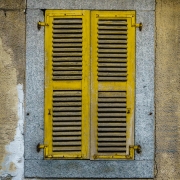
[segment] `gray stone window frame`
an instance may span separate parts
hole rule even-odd
[[[155,52],[154,47],[155,39],[155,35],[154,31],[155,27],[155,0],[71,0],[27,0],[26,29],[26,100],[25,123],[25,177],[32,178],[96,178],[149,178],[154,178],[154,125],[155,121],[154,100],[154,70]],[[44,144],[44,30],[43,26],[39,31],[37,28],[37,21],[44,21],[44,9],[67,9],[72,10],[76,9],[95,10],[113,10],[117,11],[128,10],[136,10],[136,22],[138,23],[143,22],[143,30],[140,32],[137,28],[136,35],[136,87],[135,110],[135,144],[141,145],[142,149],[142,153],[140,154],[135,153],[135,160],[97,160],[93,161],[87,160],[43,160],[43,149],[38,154],[36,147],[38,143]]]

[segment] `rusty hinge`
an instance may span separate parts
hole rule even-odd
[[[43,149],[47,148],[47,145],[43,145],[39,143],[37,146],[37,152],[40,152],[41,149]]]
[[[136,150],[136,151],[138,154],[142,152],[141,147],[140,145],[131,145],[133,146],[128,146],[131,148],[135,150]]]
[[[44,22],[40,22],[40,20],[37,25],[39,31],[41,28],[41,26],[48,26],[50,25]]]
[[[142,25],[143,27],[142,23],[138,23],[140,24],[133,24],[132,27],[140,28],[139,29],[139,31],[142,31]]]

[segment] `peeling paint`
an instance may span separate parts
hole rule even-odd
[[[12,177],[12,180],[23,180],[24,174],[24,140],[23,135],[24,117],[24,100],[23,85],[19,84],[18,84],[17,88],[18,100],[18,121],[17,125],[16,132],[14,139],[10,144],[6,146],[6,151],[7,153],[2,164],[2,171],[3,169],[2,177],[6,177],[9,175],[13,176]]]

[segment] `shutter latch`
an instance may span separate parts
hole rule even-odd
[[[135,146],[130,146],[130,148],[134,149],[134,151],[135,149],[138,154],[141,153],[141,146],[139,145],[133,145]]]
[[[47,145],[41,145],[40,142],[37,146],[37,152],[40,152],[41,149],[43,149],[47,148]]]
[[[39,31],[41,28],[41,26],[48,26],[50,25],[44,22],[40,22],[40,20],[37,25]]]
[[[138,23],[140,24],[133,24],[132,27],[140,28],[139,29],[139,31],[142,31],[142,25],[143,27],[142,23]]]

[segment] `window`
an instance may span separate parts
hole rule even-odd
[[[100,11],[78,10],[47,10],[45,17],[46,24],[45,31],[45,137],[44,141],[45,147],[44,155],[46,159],[89,159],[93,160],[98,159],[134,159],[134,114],[135,70],[135,11]]]
[[[101,179],[105,178],[114,179],[120,179],[153,178],[154,176],[154,113],[154,68],[155,54],[154,50],[155,34],[155,5],[154,0],[143,1],[111,0],[111,4],[109,1],[91,0],[67,0],[55,0],[51,1],[47,0],[27,0],[26,22],[26,97],[25,140],[25,177],[28,178],[71,179],[77,178],[78,179]],[[49,27],[49,44],[44,34],[47,33],[48,26],[37,28],[37,22],[47,22],[48,24],[42,23],[42,25],[48,25],[52,27],[51,22],[53,17],[67,18],[68,16],[61,15],[65,12],[74,13],[72,14],[84,12],[86,11],[77,11],[77,9],[90,10],[85,13],[89,13],[88,29],[83,36],[89,34],[89,45],[87,50],[91,51],[87,54],[89,57],[90,64],[87,65],[91,73],[94,66],[92,65],[93,59],[93,48],[95,39],[92,32],[93,27],[97,26],[93,20],[92,15],[95,10],[101,13],[109,11],[105,16],[115,12],[125,16],[128,20],[131,19],[133,27],[129,27],[135,31],[135,38],[128,34],[128,40],[135,39],[135,48],[129,51],[130,47],[128,45],[128,52],[136,51],[134,54],[136,58],[135,65],[135,79],[134,98],[135,105],[132,114],[135,114],[135,119],[132,123],[132,134],[135,136],[131,138],[133,142],[128,145],[140,145],[142,150],[139,154],[131,148],[130,149],[133,154],[133,158],[128,160],[108,158],[96,158],[99,160],[91,160],[97,151],[93,154],[90,140],[93,141],[91,129],[93,132],[92,123],[92,116],[93,112],[89,108],[90,117],[88,127],[89,132],[88,149],[87,158],[75,157],[65,158],[62,157],[56,158],[49,155],[55,155],[48,149],[53,145],[43,137],[48,138],[48,130],[50,131],[49,136],[52,136],[52,127],[44,123],[44,102],[45,98],[44,93],[46,89],[44,85],[45,77],[45,58],[47,61],[47,54],[53,52],[45,50],[45,43],[52,47],[52,31]],[[143,25],[142,31],[134,27],[135,23],[135,18],[138,25],[141,21]],[[38,144],[44,145],[48,145],[48,147],[37,152],[36,148]],[[88,86],[91,99],[93,94],[92,89],[92,85]],[[84,18],[84,14],[80,16],[75,16],[72,18]],[[52,114],[52,105],[46,110],[50,109],[50,114]],[[52,77],[52,72],[48,71],[50,76]],[[43,9],[48,9],[45,14]],[[89,106],[92,109],[92,101]],[[92,75],[90,75],[90,82],[92,79]],[[51,156],[48,159],[45,155]],[[49,17],[45,15],[49,12]]]

